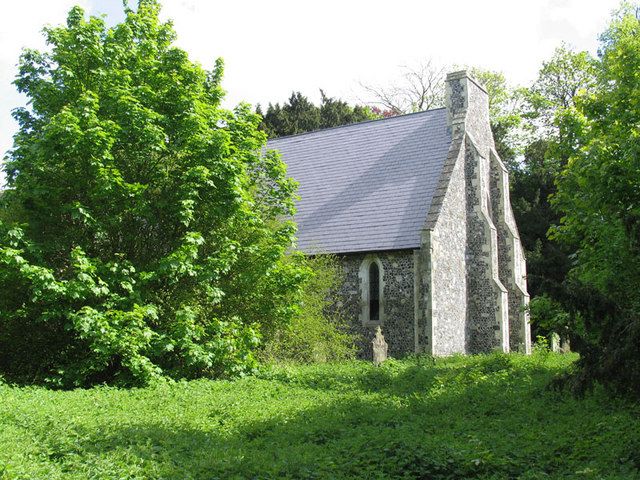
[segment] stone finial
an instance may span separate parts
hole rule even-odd
[[[375,366],[378,366],[387,359],[388,345],[385,340],[380,327],[378,325],[375,336],[372,342],[373,350],[373,362]]]

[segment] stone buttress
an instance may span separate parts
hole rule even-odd
[[[489,120],[488,96],[486,90],[464,71],[448,74],[446,85],[448,118],[452,142],[422,233],[421,249],[414,251],[415,279],[415,312],[414,327],[415,351],[438,355],[516,350],[529,353],[530,349],[530,328],[525,307],[528,302],[525,261],[509,198],[508,172],[496,152]]]

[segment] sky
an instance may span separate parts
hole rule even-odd
[[[403,66],[415,66],[428,60],[444,66],[474,66],[503,72],[511,83],[524,86],[534,80],[542,62],[563,42],[571,47],[596,53],[599,34],[607,27],[611,13],[620,5],[618,0],[393,0],[210,0],[163,0],[162,19],[172,19],[178,37],[177,44],[206,68],[211,68],[218,57],[225,59],[226,106],[231,107],[241,101],[265,104],[285,101],[293,89],[318,102],[320,87],[329,95],[353,102],[367,100],[360,84],[383,86],[396,82]],[[0,159],[10,147],[17,127],[11,116],[11,110],[27,102],[12,85],[20,52],[23,47],[45,48],[41,32],[42,26],[62,24],[71,5],[80,5],[91,15],[105,15],[110,25],[123,19],[122,0],[5,0],[0,3]]]

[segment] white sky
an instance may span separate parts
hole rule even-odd
[[[578,49],[596,52],[597,38],[609,22],[610,14],[619,4],[619,0],[334,0],[313,1],[291,0],[164,0],[162,17],[173,19],[180,46],[205,67],[210,68],[217,57],[223,57],[226,63],[224,86],[228,93],[227,102],[229,107],[242,100],[252,103],[284,102],[292,90],[300,91],[315,101],[319,99],[318,89],[323,88],[327,94],[355,102],[363,94],[357,83],[385,85],[397,78],[401,65],[415,65],[429,58],[443,65],[467,65],[502,71],[513,84],[526,84],[534,79],[542,61],[548,59],[555,47],[564,42]],[[21,47],[44,47],[40,31],[44,24],[62,24],[71,5],[79,4],[92,14],[105,13],[111,23],[121,20],[122,0],[3,0],[0,4],[0,158],[10,148],[16,126],[10,115],[11,109],[25,103],[12,84]]]

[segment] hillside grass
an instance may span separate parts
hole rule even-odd
[[[545,388],[552,377],[566,370],[575,356],[539,353],[529,357],[518,355],[492,355],[438,359],[419,357],[398,361],[392,360],[377,368],[365,362],[353,361],[334,364],[264,368],[259,375],[235,381],[196,381],[158,384],[144,389],[95,388],[90,390],[61,391],[0,385],[0,479],[137,479],[162,478],[189,479],[274,478],[433,479],[466,478],[500,479],[595,478],[640,478],[640,406],[611,398],[599,390],[581,399]]]

